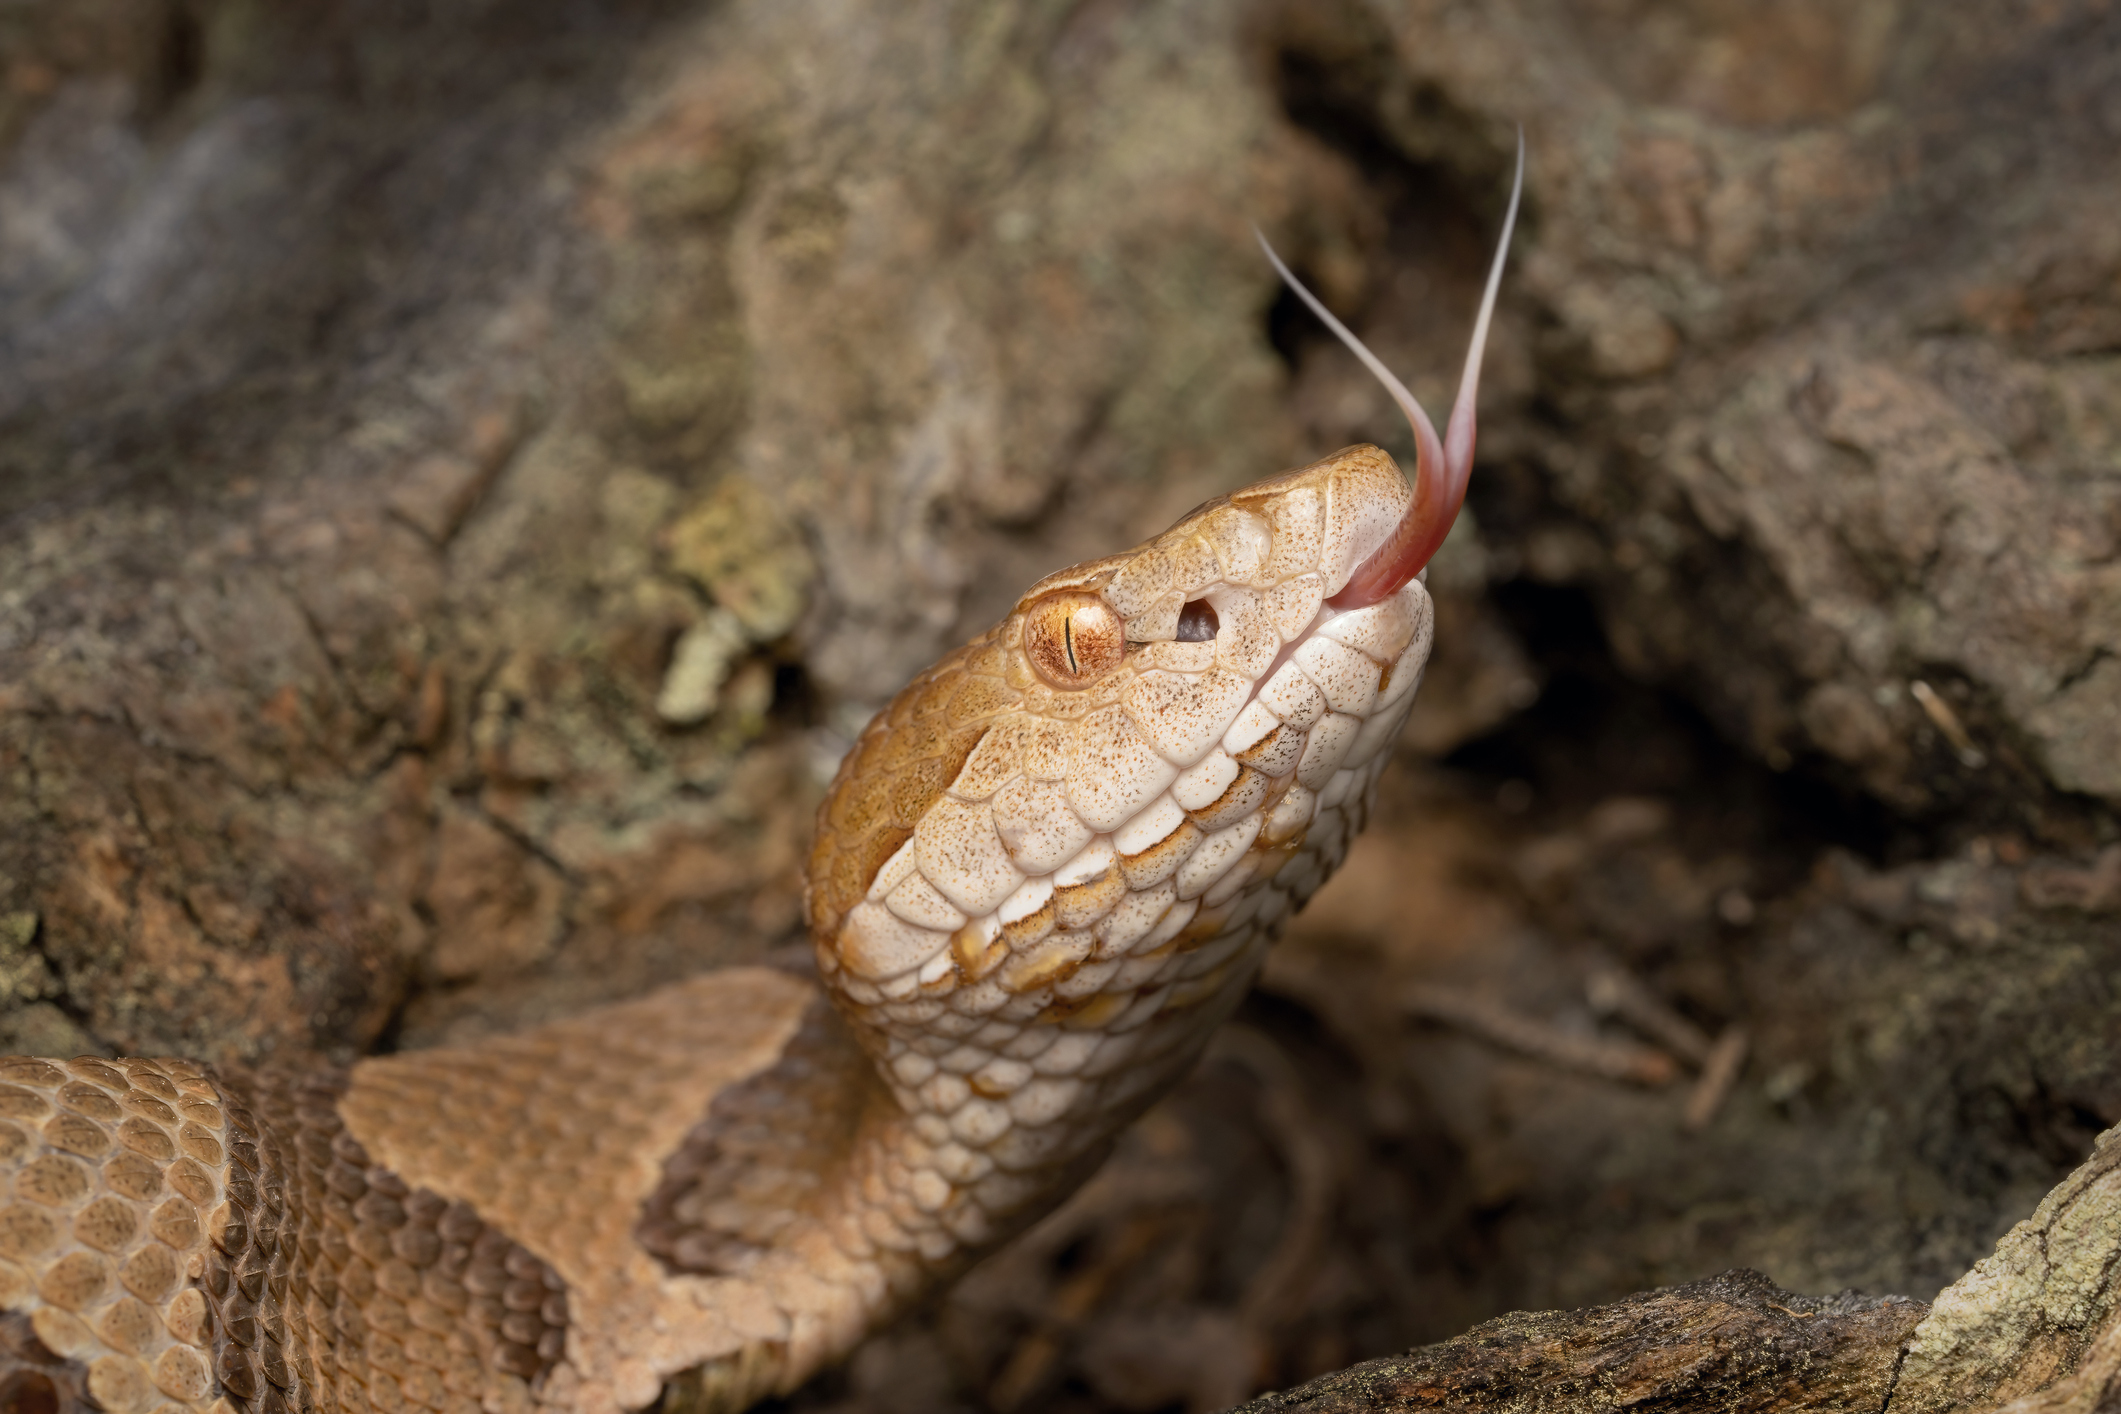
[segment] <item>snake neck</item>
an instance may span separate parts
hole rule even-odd
[[[1240,779],[1192,811],[1088,834],[1062,864],[1019,881],[1003,902],[976,918],[953,906],[924,873],[923,841],[884,829],[889,848],[837,838],[829,803],[813,875],[829,875],[838,856],[884,855],[836,929],[817,930],[819,972],[831,1005],[816,1007],[801,1039],[747,1100],[731,1099],[717,1133],[770,1133],[744,1120],[746,1106],[784,1116],[801,1111],[814,1155],[838,1136],[842,1146],[821,1180],[802,1179],[802,1219],[778,1246],[762,1231],[752,1272],[802,1285],[825,1271],[846,1301],[768,1363],[719,1365],[723,1408],[750,1391],[791,1388],[865,1328],[1050,1210],[1100,1161],[1121,1129],[1183,1076],[1250,985],[1278,928],[1338,866],[1361,825],[1426,655],[1429,605],[1418,583],[1402,595],[1407,630],[1366,718],[1270,724],[1254,737]],[[870,780],[921,719],[895,705],[857,745],[854,768]],[[989,726],[952,746],[947,733],[928,729],[924,738],[957,762],[925,765],[925,778],[947,782],[973,772]],[[914,691],[946,696],[967,691],[981,657],[978,643],[932,672]],[[698,1171],[735,1185],[725,1143],[703,1145]],[[935,798],[996,836],[1008,803],[989,804],[984,818],[939,791]],[[780,1156],[759,1162],[758,1175],[821,1172]],[[880,978],[876,957],[920,958]],[[963,842],[946,833],[924,868]],[[694,1212],[715,1207],[703,1191],[684,1200]],[[822,1107],[798,1096],[838,1095]],[[764,1192],[776,1179],[742,1179]],[[703,1255],[715,1239],[691,1238]]]

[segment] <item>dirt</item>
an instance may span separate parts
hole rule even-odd
[[[1358,439],[1411,451],[1391,404],[1277,286],[1250,241],[1254,220],[1433,409],[1446,405],[1522,123],[1531,157],[1527,207],[1491,350],[1469,515],[1434,567],[1440,653],[1367,837],[1280,949],[1240,1022],[1070,1207],[793,1402],[800,1409],[1206,1410],[1522,1309],[1576,1309],[1749,1266],[1789,1291],[1935,1299],[2121,1123],[2121,239],[2121,15],[2100,0],[1979,7],[1653,0],[1564,3],[866,5],[539,0],[511,7],[111,0],[10,6],[0,32],[0,1045],[44,1054],[141,1052],[300,1063],[486,1034],[798,944],[799,864],[821,782],[868,711],[1048,569],[1133,542],[1205,497]]]

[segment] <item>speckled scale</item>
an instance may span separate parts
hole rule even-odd
[[[38,1153],[23,1152],[15,1193],[69,1225],[44,1224],[41,1253],[18,1242],[7,1267],[10,1349],[0,1352],[0,1387],[60,1394],[77,1387],[108,1410],[340,1408],[333,1386],[353,1379],[390,1407],[452,1407],[438,1392],[449,1381],[484,1398],[496,1380],[514,1379],[524,1394],[557,1357],[531,1358],[559,1327],[505,1332],[499,1321],[464,1323],[470,1342],[454,1354],[428,1339],[381,1345],[385,1333],[410,1330],[419,1286],[404,1279],[417,1259],[440,1261],[444,1244],[416,1229],[448,1206],[372,1166],[346,1138],[335,1108],[343,1076],[213,1075],[183,1063],[80,1061],[60,1068],[0,1064],[60,1124]],[[137,1120],[175,1131],[165,1146],[122,1131]],[[15,1278],[19,1261],[42,1258],[36,1286]],[[38,1107],[18,1094],[18,1113]],[[383,1381],[399,1392],[384,1400]]]

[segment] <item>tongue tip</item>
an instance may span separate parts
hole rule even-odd
[[[1419,575],[1446,539],[1462,505],[1470,476],[1477,432],[1476,410],[1479,375],[1493,312],[1522,195],[1525,166],[1525,145],[1521,127],[1518,133],[1516,169],[1503,230],[1492,261],[1453,409],[1442,441],[1410,395],[1403,398],[1416,439],[1417,461],[1413,499],[1399,525],[1381,546],[1352,572],[1342,590],[1327,601],[1339,609],[1360,608],[1382,601]],[[1368,353],[1336,325],[1337,330],[1370,361]]]

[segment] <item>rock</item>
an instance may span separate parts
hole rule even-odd
[[[738,657],[749,647],[750,639],[739,616],[724,608],[709,613],[685,631],[676,644],[655,709],[664,722],[680,726],[693,725],[706,719],[716,708],[720,691]]]

